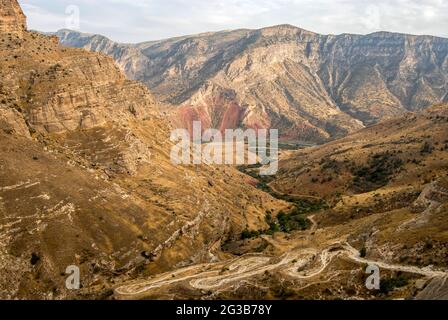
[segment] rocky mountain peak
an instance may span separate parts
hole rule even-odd
[[[18,0],[0,0],[0,33],[11,33],[22,34],[26,29],[26,17],[17,1]]]
[[[281,25],[277,25],[266,27],[261,29],[262,32],[267,34],[270,33],[288,33],[293,34],[304,33],[313,34],[315,35],[317,33],[312,32],[296,26],[288,24],[279,24]]]

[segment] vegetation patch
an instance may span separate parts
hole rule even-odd
[[[287,214],[283,212],[280,212],[275,219],[270,215],[266,215],[266,221],[270,228],[264,233],[271,235],[277,232],[282,232],[289,233],[295,231],[302,231],[306,230],[310,227],[311,223],[303,214],[296,210],[293,210],[291,213]]]
[[[360,168],[355,168],[354,174],[353,185],[356,190],[362,192],[369,192],[385,186],[390,180],[391,176],[400,170],[403,165],[403,161],[399,158],[389,152],[385,152],[383,153],[377,153],[370,158],[368,164]]]
[[[329,208],[328,204],[323,200],[305,199],[304,198],[292,195],[282,194],[274,191],[268,184],[274,180],[275,180],[275,176],[260,176],[257,169],[261,167],[261,163],[256,165],[242,166],[237,167],[239,171],[250,176],[259,181],[256,188],[268,193],[275,198],[288,202],[294,205],[294,207],[289,213],[281,212],[274,218],[270,212],[267,213],[265,218],[266,222],[270,227],[266,230],[243,230],[241,237],[243,239],[248,239],[258,237],[261,235],[271,235],[277,232],[283,232],[288,233],[299,230],[303,231],[308,229],[312,225],[306,215],[320,210]]]
[[[382,279],[380,285],[380,292],[386,294],[398,288],[404,287],[409,284],[408,283],[408,279],[401,275],[402,276],[394,277],[395,278]]]

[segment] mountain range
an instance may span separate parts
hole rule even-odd
[[[189,128],[193,120],[200,120],[205,128],[225,129],[238,127],[253,128],[278,128],[283,140],[296,141],[321,142],[340,137],[364,127],[412,111],[420,111],[434,104],[448,101],[448,39],[426,36],[419,36],[382,32],[366,35],[321,35],[289,25],[281,25],[257,30],[237,30],[202,34],[136,44],[119,44],[99,35],[92,35],[66,30],[62,30],[56,33],[62,44],[104,53],[113,57],[121,69],[130,78],[146,84],[159,100],[176,107],[172,118],[177,126]]]

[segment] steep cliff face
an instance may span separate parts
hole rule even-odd
[[[140,50],[140,55],[132,53],[134,63],[122,66],[132,77],[145,83],[163,101],[182,106],[177,115],[177,124],[187,127],[193,114],[200,114],[205,123],[215,124],[217,128],[236,125],[250,127],[279,128],[284,139],[320,141],[341,136],[370,124],[402,114],[409,110],[420,110],[448,99],[448,40],[429,36],[414,36],[382,32],[368,35],[320,35],[288,25],[284,25],[257,30],[240,30],[197,35],[139,44],[125,47]],[[64,30],[63,44],[91,49],[96,37],[84,42],[86,36]],[[238,121],[229,123],[225,115],[232,104],[242,109]],[[103,50],[97,45],[95,49],[112,55],[123,50]],[[138,72],[132,69],[138,64]],[[126,60],[120,55],[118,61]],[[114,47],[109,41],[108,48]]]
[[[142,119],[157,110],[153,98],[144,86],[128,80],[121,74],[111,58],[104,55],[91,55],[82,50],[67,50],[59,46],[57,39],[34,33],[24,33],[21,38],[10,38],[5,34],[1,35],[4,40],[0,45],[2,87],[0,94],[4,97],[5,104],[21,111],[25,119],[34,129],[41,133],[52,133],[78,129],[89,129],[113,119],[125,121],[131,117]]]
[[[448,89],[448,40],[429,36],[415,36],[382,32],[364,36],[354,36],[346,35],[327,40],[321,53],[322,63],[319,72],[319,76],[324,82],[330,94],[342,110],[355,117],[359,118],[368,123],[373,123],[385,118],[398,115],[406,111],[419,111],[437,103],[446,101]]]
[[[240,234],[245,227],[263,228],[265,210],[281,210],[286,205],[255,189],[247,178],[232,168],[217,168],[210,166],[175,166],[170,159],[170,126],[164,118],[151,94],[145,86],[127,79],[116,67],[112,58],[78,49],[61,47],[56,38],[26,31],[20,36],[0,31],[0,298],[28,298],[107,297],[115,283],[144,275],[154,274],[188,264],[216,260],[221,256],[219,243]],[[65,285],[65,270],[70,264],[81,268],[82,291],[68,291]],[[10,29],[20,29],[22,22],[18,21]],[[1,3],[15,6],[15,0]]]
[[[5,33],[12,33],[20,35],[26,30],[26,18],[24,14],[17,1],[18,0],[0,0],[0,32]]]
[[[71,47],[83,48],[91,51],[105,54],[113,58],[116,64],[129,80],[141,80],[145,71],[150,65],[149,59],[137,48],[135,48],[131,45],[115,43],[107,38],[100,35],[94,35],[78,33],[67,30],[61,30],[56,33],[62,44],[66,45],[70,44]]]

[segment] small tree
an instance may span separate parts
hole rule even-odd
[[[247,229],[245,229],[242,233],[241,237],[242,239],[243,240],[251,238],[251,232]]]
[[[360,256],[361,258],[365,258],[367,254],[367,251],[365,247],[362,247],[360,251]]]

